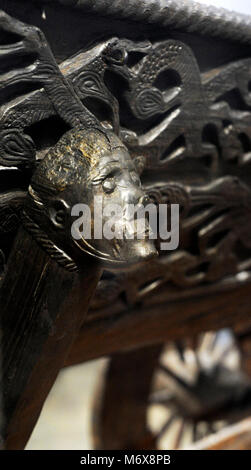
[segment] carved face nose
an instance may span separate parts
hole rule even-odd
[[[124,187],[121,190],[120,194],[123,201],[128,204],[134,204],[134,205],[138,204],[141,199],[145,195],[141,188],[137,186],[129,181],[128,181]]]
[[[150,199],[148,195],[147,194],[143,194],[140,198],[138,202],[140,204],[144,206],[145,206],[150,203]]]

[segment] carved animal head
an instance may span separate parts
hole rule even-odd
[[[138,240],[134,232],[133,238],[128,239],[125,235],[125,228],[130,224],[134,227],[133,221],[126,216],[118,219],[116,224],[122,237],[107,239],[101,234],[99,239],[92,235],[91,239],[87,239],[83,236],[76,239],[73,235],[72,225],[74,221],[72,215],[72,208],[78,204],[84,204],[90,208],[91,224],[93,228],[95,207],[95,196],[102,197],[102,212],[101,227],[103,228],[111,214],[106,214],[107,204],[115,204],[122,208],[123,215],[127,212],[128,204],[143,205],[147,202],[147,197],[142,189],[136,167],[127,150],[118,137],[111,132],[94,128],[85,129],[79,128],[68,131],[48,153],[33,175],[25,208],[25,213],[54,244],[71,258],[78,261],[81,254],[86,253],[101,260],[104,265],[119,267],[136,263],[150,258],[156,254],[155,248],[148,236],[148,224],[146,220],[145,238]]]

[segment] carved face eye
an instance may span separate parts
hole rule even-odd
[[[59,228],[63,228],[65,227],[67,212],[67,206],[64,201],[60,200],[58,200],[53,202],[51,207],[50,208],[50,216],[51,220],[55,226]]]
[[[140,179],[137,173],[134,170],[130,172],[130,175],[133,182],[135,184],[138,186],[142,185],[141,184]]]
[[[115,181],[114,177],[108,177],[103,181],[102,186],[104,191],[109,194],[110,192],[111,194],[114,190],[116,185],[115,186]]]
[[[89,71],[88,73],[84,73],[79,77],[79,81],[77,85],[80,92],[85,93],[88,91],[95,92],[101,92],[102,90],[102,86],[96,74]]]
[[[88,79],[87,77],[86,79],[83,83],[84,86],[89,89],[94,89],[98,90],[98,86],[97,88],[96,83],[94,79],[90,78]]]

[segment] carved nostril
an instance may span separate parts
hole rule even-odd
[[[139,202],[139,204],[143,204],[141,205],[145,206],[150,203],[150,199],[148,195],[144,194],[144,195],[140,197]]]

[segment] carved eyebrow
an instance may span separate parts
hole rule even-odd
[[[118,161],[112,161],[114,162],[110,162],[102,168],[100,170],[99,174],[95,177],[92,180],[92,184],[97,184],[101,182],[109,175],[118,171],[121,171],[121,165],[118,164]]]

